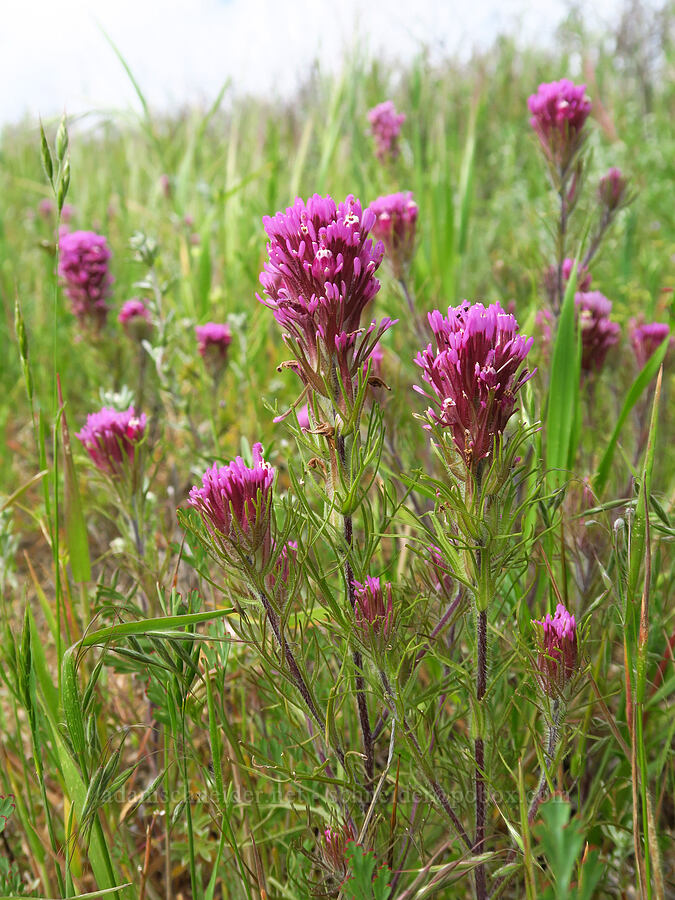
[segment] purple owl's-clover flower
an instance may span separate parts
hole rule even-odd
[[[389,100],[377,105],[369,111],[368,117],[375,142],[376,155],[382,162],[388,158],[395,159],[399,152],[398,141],[402,125],[406,118],[405,114],[398,114],[393,102]]]
[[[612,167],[600,180],[598,187],[598,199],[607,212],[612,215],[621,208],[625,204],[628,181],[618,168]]]
[[[551,305],[553,305],[558,292],[558,266],[552,265],[547,270],[544,277],[544,285]],[[576,276],[577,280],[576,289],[581,292],[586,292],[590,290],[592,279],[588,267],[579,262],[577,265]],[[563,260],[562,271],[562,286],[563,296],[576,260],[572,258],[567,258]]]
[[[206,367],[213,377],[219,377],[227,366],[229,347],[232,341],[231,331],[228,325],[210,322],[202,326],[196,326],[195,331],[198,343],[198,352],[204,361]]]
[[[620,334],[620,326],[609,318],[613,304],[604,295],[597,291],[591,292],[580,292],[575,295],[575,302],[578,309],[582,348],[581,369],[584,374],[600,370],[604,364],[608,352],[612,346],[618,342]]]
[[[95,413],[88,415],[86,424],[76,436],[80,441],[98,469],[102,472],[114,477],[121,475],[133,465],[137,446],[144,437],[147,420],[145,414],[137,416],[133,406],[125,411],[119,411],[106,407]]]
[[[515,408],[516,394],[534,373],[520,369],[534,341],[518,334],[518,324],[514,316],[505,312],[497,302],[486,307],[479,303],[471,305],[466,300],[461,306],[449,308],[446,318],[437,310],[429,314],[428,319],[436,341],[436,349],[431,344],[415,358],[415,362],[422,369],[423,378],[432,389],[431,393],[416,385],[414,389],[431,401],[427,414],[432,423],[451,430],[453,440],[468,469],[475,473],[478,463],[492,452],[495,437],[502,434]]]
[[[138,342],[149,339],[152,333],[153,328],[152,317],[150,311],[142,300],[137,298],[132,298],[124,303],[118,316],[118,320],[122,326],[127,336],[131,339]]]
[[[561,693],[578,668],[578,647],[575,617],[568,612],[564,605],[558,603],[554,616],[547,614],[542,621],[534,620],[532,623],[536,631],[536,638],[538,653],[537,661],[538,679],[543,691],[549,696],[555,698]]]
[[[345,824],[340,828],[326,828],[323,833],[321,845],[321,853],[327,867],[339,881],[343,881],[347,876],[349,868],[346,852],[348,844],[357,840],[351,825]]]
[[[386,638],[390,633],[393,623],[392,585],[388,582],[382,584],[380,577],[366,576],[365,585],[353,580],[352,584],[354,588],[356,601],[355,612],[356,621],[363,631],[377,635],[381,635]]]
[[[534,130],[549,161],[564,175],[583,142],[583,128],[591,110],[591,104],[585,93],[585,85],[576,85],[567,78],[560,81],[540,84],[537,93],[528,97],[528,107],[531,114],[530,124]]]
[[[399,279],[404,276],[410,264],[414,250],[418,208],[413,198],[412,192],[408,191],[379,197],[369,207],[376,217],[373,227],[373,236],[384,243],[386,258],[391,266],[395,278]]]
[[[341,392],[335,376],[338,372],[349,400],[353,400],[354,388],[352,381],[359,369],[370,356],[377,341],[392,323],[388,318],[361,329],[362,314],[381,286],[374,274],[382,261],[384,247],[379,241],[375,246],[369,236],[376,216],[351,196],[338,206],[330,197],[315,195],[305,203],[300,197],[287,211],[262,219],[269,239],[267,247],[269,257],[259,278],[265,293],[257,298],[271,309],[284,334],[284,339],[297,356],[293,365],[305,385],[341,406]]]
[[[636,320],[632,320],[629,324],[630,330],[630,341],[638,365],[641,370],[657,349],[668,336],[670,332],[668,324],[656,322],[648,323],[641,323]],[[669,346],[672,346],[672,338]]]
[[[194,485],[189,494],[188,504],[199,512],[204,524],[223,556],[231,560],[241,554],[250,557],[260,551],[262,568],[269,562],[272,551],[271,524],[272,494],[275,472],[271,465],[265,461],[262,455],[262,445],[258,442],[252,449],[253,466],[249,468],[241,457],[237,457],[228,465],[219,467],[216,463],[207,470],[202,479],[202,486]]]
[[[109,272],[110,251],[105,237],[90,231],[81,231],[69,232],[61,231],[59,235],[59,254],[58,273],[65,283],[65,292],[70,300],[73,313],[82,324],[93,324],[97,331],[104,325],[108,311],[107,300],[113,280]]]

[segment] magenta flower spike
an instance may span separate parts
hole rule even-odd
[[[118,320],[129,338],[139,343],[150,338],[153,328],[151,313],[142,300],[137,298],[132,298],[124,303],[118,316]]]
[[[381,241],[374,245],[369,236],[375,220],[375,215],[350,196],[337,207],[332,198],[315,195],[305,203],[300,197],[287,211],[262,219],[269,239],[267,246],[269,257],[259,278],[265,293],[257,298],[272,310],[276,320],[283,330],[284,339],[295,354],[298,373],[304,384],[339,404],[340,392],[335,375],[339,372],[344,388],[351,397],[353,393],[352,379],[371,354],[377,341],[392,322],[387,318],[377,325],[374,321],[365,329],[360,326],[363,313],[378,291],[381,283],[374,276],[385,252]]]
[[[567,170],[583,141],[583,128],[591,110],[591,104],[585,93],[585,85],[576,85],[567,78],[560,81],[540,84],[537,93],[528,97],[528,108],[532,115],[530,123],[535,132],[548,159],[557,169],[560,174],[564,174]]]
[[[433,424],[450,429],[454,443],[469,470],[475,474],[477,464],[491,453],[495,437],[502,434],[515,408],[516,394],[534,373],[520,369],[534,341],[518,334],[518,324],[514,316],[505,312],[497,302],[486,307],[479,303],[472,305],[465,301],[461,306],[449,308],[446,318],[437,310],[429,314],[428,319],[436,341],[436,349],[431,344],[414,359],[432,392],[415,385],[415,390],[432,402],[426,413]]]
[[[406,274],[414,252],[418,208],[413,198],[412,192],[408,191],[379,197],[369,207],[376,217],[373,227],[373,236],[384,243],[386,258],[391,266],[395,278],[400,279]]]
[[[612,303],[599,291],[576,293],[575,300],[579,315],[579,326],[581,331],[582,353],[581,365],[582,373],[588,374],[602,369],[609,349],[618,342],[620,333],[620,326],[609,319],[612,307]]]
[[[547,269],[544,278],[544,284],[547,294],[552,305],[557,294],[558,284],[558,271],[557,266],[553,265]],[[592,278],[588,268],[581,263],[577,264],[577,271],[576,275],[577,279],[576,289],[581,292],[587,292],[591,289]],[[563,281],[562,288],[564,294],[568,282],[575,262],[574,258],[566,258],[563,263],[562,270],[562,277]]]
[[[640,323],[631,319],[630,326],[630,341],[638,365],[641,370],[657,349],[670,333],[669,325],[657,322],[649,323]]]
[[[50,198],[42,198],[38,204],[38,212],[41,217],[46,220],[52,219],[56,213],[56,206],[54,201]]]
[[[406,116],[397,112],[392,101],[388,100],[377,105],[369,111],[368,117],[375,142],[376,156],[382,161],[397,158],[399,151],[398,142],[402,124],[405,120]]]
[[[219,377],[227,366],[229,347],[232,341],[231,331],[228,325],[210,322],[202,326],[196,326],[195,331],[198,343],[198,352],[203,359],[207,369],[214,378]]]
[[[263,568],[269,560],[272,552],[271,525],[272,493],[275,471],[262,455],[262,445],[258,443],[253,446],[253,466],[249,468],[241,457],[237,457],[228,465],[219,467],[216,463],[204,474],[201,486],[192,486],[187,503],[199,512],[206,527],[221,553],[228,558],[244,555],[250,557],[261,551],[260,563]]]
[[[72,311],[81,324],[92,324],[97,331],[105,324],[108,311],[107,300],[113,280],[109,272],[110,251],[105,237],[90,231],[67,232],[62,230],[59,236],[59,254],[58,273],[65,285],[65,292],[71,302]]]
[[[350,841],[355,841],[356,837],[351,827],[346,824],[339,828],[326,828],[323,833],[323,839],[321,843],[321,853],[327,867],[340,882],[348,875],[348,863],[345,850]]]
[[[598,188],[598,197],[602,205],[610,215],[614,213],[624,204],[628,182],[619,169],[613,166],[600,180]]]
[[[102,472],[114,477],[120,476],[132,467],[135,457],[137,446],[144,437],[147,420],[145,414],[137,416],[133,406],[125,411],[118,411],[104,406],[99,412],[88,415],[86,424],[76,436],[80,441],[98,469]]]
[[[356,601],[355,612],[356,621],[364,632],[382,636],[386,638],[390,633],[393,622],[392,584],[388,582],[381,584],[380,578],[367,576],[365,585],[353,580]]]
[[[538,677],[542,689],[548,696],[555,697],[561,693],[578,668],[578,647],[575,617],[568,612],[564,605],[558,603],[554,616],[547,614],[542,621],[534,620],[532,624],[536,630],[536,639],[538,647],[538,655],[537,659]]]

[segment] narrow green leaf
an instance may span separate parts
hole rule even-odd
[[[546,422],[546,462],[552,490],[559,487],[564,480],[569,461],[576,449],[573,445],[579,393],[580,364],[575,311],[576,263],[570,275],[565,293],[553,350]]]
[[[636,378],[628,392],[609,441],[598,467],[594,481],[594,488],[596,495],[601,496],[606,486],[619,436],[629,414],[644,391],[652,381],[665,357],[670,341],[670,334],[652,355]]]
[[[42,164],[47,178],[51,185],[53,186],[53,176],[54,168],[51,153],[42,123],[40,122],[41,155]]]
[[[66,540],[73,577],[76,582],[87,582],[91,580],[91,566],[86,525],[83,513],[75,464],[73,459],[69,433],[61,388],[60,379],[57,375],[57,383],[60,403],[63,410],[61,417],[61,422],[64,464],[65,516]]]

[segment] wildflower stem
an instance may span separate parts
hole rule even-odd
[[[411,747],[418,764],[436,798],[452,824],[455,830],[466,846],[469,851],[473,851],[473,844],[462,824],[452,807],[447,796],[438,782],[434,777],[431,769],[425,758],[416,736],[410,727],[404,714],[397,714],[397,705],[401,706],[385,671],[381,669],[380,676],[385,694],[385,699],[389,706],[391,715],[398,721],[407,740]]]
[[[464,598],[463,588],[460,588],[457,595],[432,631],[429,637],[429,642],[420,648],[415,658],[411,673],[412,674],[425,656],[431,649],[431,643],[445,627]],[[376,741],[383,729],[389,717],[389,710],[385,709],[380,716],[373,730],[373,740]]]
[[[374,740],[371,728],[365,692],[365,681],[363,675],[363,662],[360,650],[354,649],[352,655],[355,671],[355,683],[357,704],[364,747],[367,788],[371,795],[374,788]],[[343,534],[347,551],[344,563],[344,573],[349,603],[353,613],[355,611],[356,601],[353,570],[348,555],[353,543],[353,523],[352,518],[349,514],[343,516]],[[338,435],[336,441],[339,461],[344,473],[347,473],[347,465],[345,439],[343,435]]]
[[[477,732],[474,743],[475,771],[476,830],[474,846],[474,853],[478,855],[482,853],[485,839],[485,813],[484,748],[482,702],[486,692],[487,670],[487,610],[480,610],[477,614],[477,643],[476,696],[480,711],[476,716]],[[486,873],[482,863],[476,867],[475,872],[476,893],[478,900],[484,900],[487,896]]]
[[[544,760],[546,765],[542,769],[538,786],[528,811],[528,824],[532,824],[538,810],[546,795],[547,789],[547,772],[552,766],[555,756],[556,749],[560,735],[560,724],[562,716],[562,710],[560,702],[557,698],[553,704],[553,709],[552,720],[550,725],[546,750]]]
[[[305,679],[301,672],[294,655],[282,631],[279,617],[265,593],[258,589],[257,593],[266,613],[269,622],[292,678],[312,718],[324,736],[326,732],[326,722],[325,718],[317,706]],[[333,749],[341,765],[345,767],[344,753],[340,747],[336,745]]]

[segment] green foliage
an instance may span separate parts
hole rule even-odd
[[[578,821],[571,817],[571,806],[569,802],[554,798],[541,805],[539,812],[543,822],[534,829],[534,833],[545,856],[553,881],[539,896],[544,900],[589,900],[594,897],[594,891],[604,874],[604,868],[599,860],[597,851],[584,852],[582,862],[579,858],[585,843],[584,832]],[[573,885],[573,877],[577,873],[577,881]]]
[[[389,895],[389,886],[391,873],[387,866],[379,866],[376,858],[373,852],[364,849],[361,845],[350,841],[345,852],[350,868],[350,873],[343,887],[344,896],[350,900],[385,900]]]

